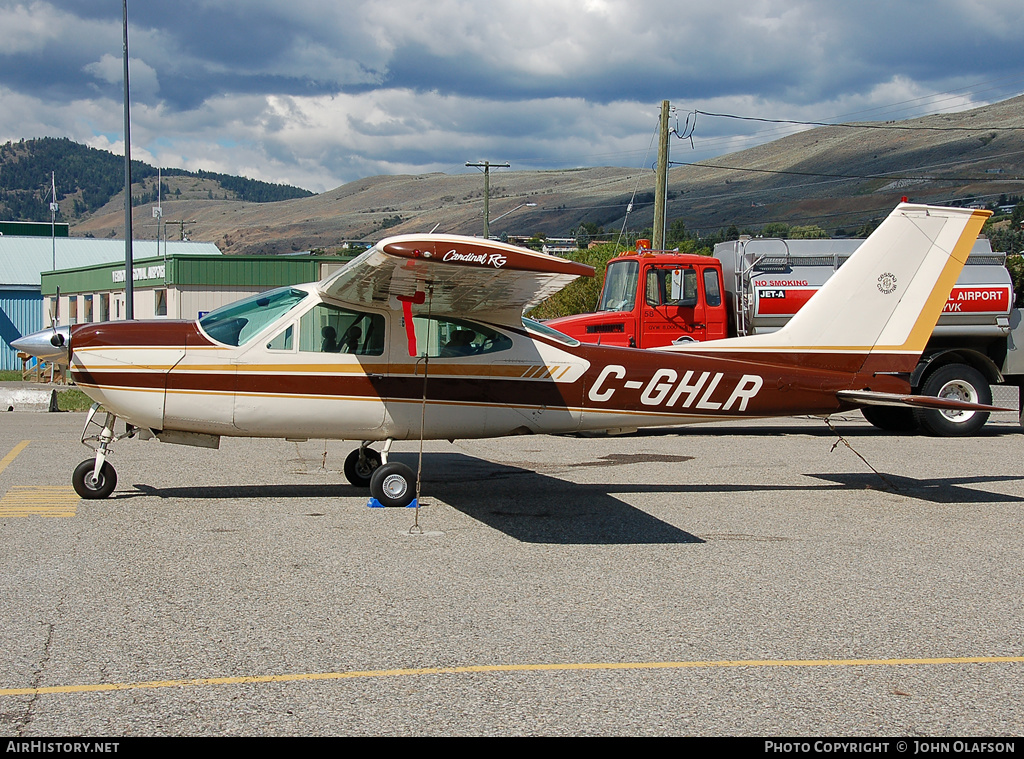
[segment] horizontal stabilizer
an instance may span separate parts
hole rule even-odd
[[[986,412],[1007,412],[1016,410],[988,405],[924,395],[898,394],[861,390],[848,390],[837,392],[838,400],[858,406],[905,406],[943,410],[952,410]]]

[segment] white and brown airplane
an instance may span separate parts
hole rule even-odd
[[[774,333],[649,351],[580,343],[521,315],[525,310],[593,269],[581,264],[490,241],[449,235],[410,235],[387,238],[321,282],[281,288],[233,303],[194,321],[157,320],[76,325],[65,331],[44,331],[18,341],[15,347],[47,358],[61,353],[76,384],[108,413],[101,424],[93,406],[82,438],[96,453],[77,467],[72,482],[82,498],[104,498],[113,491],[117,477],[107,458],[112,443],[131,435],[216,448],[221,436],[344,439],[363,442],[346,459],[345,476],[386,505],[407,505],[415,496],[415,476],[407,466],[386,459],[395,440],[475,438],[658,426],[741,418],[829,414],[867,405],[899,405],[950,413],[984,413],[1001,409],[958,398],[911,395],[907,375],[914,368],[988,213],[961,209],[901,204],[784,329]],[[124,435],[114,433],[118,416],[127,425]],[[385,440],[379,454],[368,445]]]

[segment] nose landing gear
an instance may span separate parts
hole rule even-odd
[[[76,468],[72,476],[72,484],[77,494],[84,499],[101,499],[109,497],[117,485],[117,476],[115,470],[107,460],[111,445],[119,440],[132,437],[136,434],[136,427],[127,424],[124,434],[116,435],[114,431],[116,416],[106,411],[105,421],[101,424],[95,419],[100,409],[99,404],[93,404],[88,413],[82,435],[82,443],[92,448],[95,452],[94,457],[83,461]],[[99,428],[97,432],[92,429]]]

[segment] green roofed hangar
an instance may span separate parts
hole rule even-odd
[[[285,256],[236,256],[208,255],[198,251],[175,250],[169,242],[167,255],[136,257],[133,263],[134,317],[140,319],[162,318],[179,319],[196,319],[210,311],[246,296],[279,286],[316,281],[338,268],[347,260],[334,256],[304,254]],[[122,261],[42,273],[42,289],[46,312],[43,320],[49,325],[48,313],[52,309],[58,326],[125,319],[125,269]]]
[[[11,232],[0,234],[0,369],[21,369],[20,361],[9,342],[49,326],[52,319],[58,326],[125,319],[125,283],[124,240],[111,239],[71,238],[58,233],[53,237]],[[343,265],[350,258],[333,255],[226,256],[211,242],[135,240],[133,244],[134,317],[139,318],[195,319],[204,313],[248,295],[279,286],[316,281]]]

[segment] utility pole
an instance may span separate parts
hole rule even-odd
[[[655,183],[655,202],[653,228],[653,250],[665,250],[667,203],[666,205],[669,153],[669,118],[670,104],[668,100],[662,100],[658,135],[659,139],[659,149]]]
[[[51,172],[51,180],[52,198],[49,206],[51,214],[51,232],[52,254],[52,270],[55,271],[55,218],[59,208],[56,197],[55,188],[55,172]]]
[[[464,165],[468,167],[482,168],[484,175],[484,240],[489,239],[489,170],[492,166],[498,168],[502,167],[507,168],[511,167],[509,163],[495,164],[485,160],[481,162],[468,162]]]
[[[198,220],[188,220],[180,219],[178,220],[167,220],[164,222],[165,226],[169,224],[174,224],[179,225],[179,241],[186,241],[185,226],[187,224],[196,224]]]

